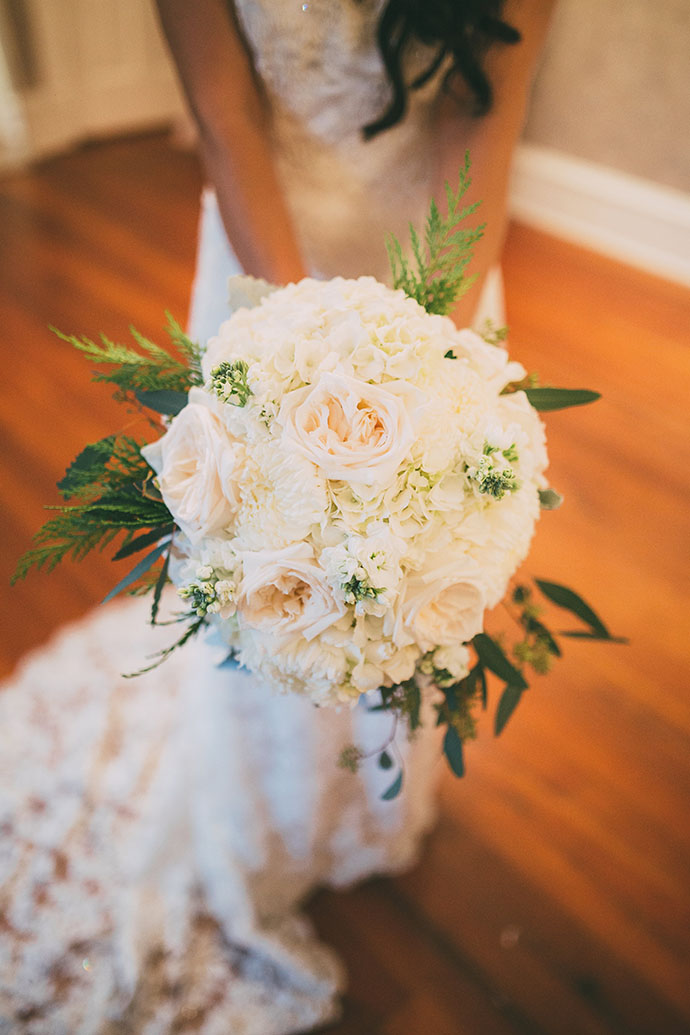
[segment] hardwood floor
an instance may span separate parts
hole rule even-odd
[[[351,976],[342,1019],[330,1035],[605,1035],[674,1035],[690,1031],[690,815],[690,709],[687,612],[690,452],[687,433],[690,378],[690,292],[517,225],[511,227],[504,258],[512,352],[545,382],[597,388],[604,398],[592,407],[547,416],[553,485],[566,496],[561,512],[543,515],[527,570],[572,585],[595,604],[615,631],[630,638],[629,646],[573,644],[552,675],[538,681],[499,740],[482,719],[480,739],[468,748],[465,780],[442,777],[439,822],[416,869],[400,878],[373,881],[349,893],[318,893],[308,910],[321,934],[343,954]],[[119,407],[90,385],[88,365],[46,330],[50,323],[68,332],[125,336],[130,322],[155,339],[166,307],[183,320],[193,269],[200,174],[195,159],[155,135],[95,146],[0,182],[0,305],[4,343],[1,430],[3,585],[42,518],[41,504],[58,501],[54,483],[79,447],[121,425]],[[114,582],[114,565],[99,555],[86,566],[66,565],[47,580],[36,575],[3,595],[6,619],[0,624],[0,666],[6,675],[25,651],[42,643],[56,626],[89,610]]]

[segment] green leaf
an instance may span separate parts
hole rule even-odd
[[[525,393],[531,405],[537,410],[542,412],[551,411],[587,404],[595,401],[601,397],[599,393],[591,390],[544,387],[525,388]]]
[[[526,689],[528,685],[520,671],[512,665],[499,645],[487,633],[480,633],[473,638],[472,643],[483,666],[487,668],[502,679],[516,687]]]
[[[163,590],[168,579],[168,575],[171,553],[171,547],[166,555],[157,580],[154,590],[151,611],[151,624],[155,625],[159,610]]]
[[[590,627],[593,632],[603,639],[612,639],[611,634],[603,622],[588,604],[576,593],[571,589],[563,585],[539,579],[535,579],[536,584],[544,595],[556,605],[574,614]]]
[[[531,615],[523,615],[522,624],[528,632],[536,636],[547,645],[549,652],[555,656],[560,657],[562,653],[554,637],[546,626],[536,618]]]
[[[379,756],[378,761],[380,768],[387,770],[393,767],[393,760],[390,754],[384,749]]]
[[[577,631],[560,631],[559,635],[566,637],[610,642],[621,644],[629,644],[629,638],[610,635],[603,636],[593,632],[579,630]]]
[[[500,698],[495,718],[495,735],[498,736],[502,732],[513,713],[524,691],[523,687],[507,685],[504,690]]]
[[[175,525],[166,525],[157,527],[148,532],[134,538],[125,543],[114,555],[112,560],[117,561],[125,558],[158,541],[164,536],[172,535]]]
[[[142,559],[129,574],[122,579],[106,596],[102,602],[104,604],[108,602],[121,592],[137,581],[145,572],[149,570],[156,561],[167,548],[169,544],[166,542],[159,545]]]
[[[443,750],[452,771],[458,777],[462,777],[465,773],[463,749],[463,742],[454,727],[449,725],[444,738]]]
[[[187,405],[188,399],[187,393],[168,389],[152,390],[146,390],[134,389],[134,395],[141,404],[158,413],[169,416],[175,416]]]
[[[400,770],[395,780],[381,796],[381,800],[390,801],[397,797],[402,788],[403,778],[403,772]]]
[[[538,490],[539,500],[541,509],[546,510],[555,510],[559,508],[563,501],[563,497],[551,487],[544,490]]]
[[[407,716],[411,732],[415,730],[421,725],[421,693],[415,678],[404,681],[401,685],[404,692],[404,714]]]
[[[57,484],[57,489],[66,500],[73,496],[102,476],[111,457],[115,446],[116,436],[110,435],[94,443],[88,444],[69,465],[62,479]]]
[[[478,672],[477,677],[479,681],[480,687],[482,706],[483,710],[486,710],[488,700],[486,675],[482,665],[478,665],[477,668]]]

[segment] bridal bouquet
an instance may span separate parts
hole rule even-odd
[[[597,393],[537,387],[497,341],[497,334],[459,330],[445,313],[468,283],[463,273],[478,231],[458,230],[460,200],[467,185],[466,169],[456,194],[449,190],[447,219],[432,205],[424,248],[413,232],[414,269],[396,241],[389,243],[396,289],[369,278],[302,281],[282,288],[240,277],[230,286],[233,313],[202,351],[173,322],[170,329],[179,358],[138,336],[139,349],[70,338],[92,361],[105,366],[95,379],[114,382],[121,398],[164,414],[163,434],[145,446],[121,434],[86,447],[58,485],[68,504],[43,528],[17,574],[71,555],[78,558],[124,532],[117,558],[148,551],[115,591],[153,589],[152,621],[156,623],[163,586],[172,579],[183,603],[184,634],[164,655],[206,625],[215,626],[232,657],[278,690],[306,694],[316,705],[345,705],[375,691],[372,706],[405,715],[412,729],[419,724],[422,695],[432,695],[438,724],[445,726],[444,751],[455,773],[463,774],[462,742],[474,733],[473,706],[487,697],[487,671],[505,681],[496,720],[500,732],[528,684],[527,667],[543,672],[561,647],[543,622],[531,588],[516,586],[510,595],[521,635],[512,650],[484,631],[484,614],[506,595],[509,581],[528,551],[540,507],[553,508],[560,498],[547,486],[545,432],[537,411],[591,401]],[[578,634],[608,640],[608,630],[585,602],[568,588],[539,580],[539,592],[585,621]],[[342,763],[356,766],[359,752],[352,747]]]

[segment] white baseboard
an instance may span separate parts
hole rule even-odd
[[[665,278],[690,286],[690,195],[664,186],[546,148],[523,144],[516,155],[511,191],[511,213],[520,221]]]

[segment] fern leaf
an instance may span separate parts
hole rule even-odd
[[[86,337],[81,338],[63,333],[52,327],[58,337],[72,345],[99,368],[93,374],[94,381],[114,384],[118,390],[116,397],[123,399],[139,391],[171,390],[185,393],[194,385],[202,384],[203,379],[200,365],[201,351],[184,333],[172,317],[168,316],[168,332],[174,345],[181,351],[184,362],[131,327],[130,331],[138,349],[114,342],[104,335],[100,335],[100,344]]]
[[[469,153],[466,153],[464,166],[459,173],[458,186],[455,191],[446,181],[445,188],[447,215],[442,216],[437,203],[432,199],[423,235],[424,248],[418,232],[410,226],[410,246],[416,270],[404,257],[401,245],[394,236],[387,241],[387,245],[394,287],[401,288],[431,313],[448,314],[457,300],[471,285],[474,279],[466,276],[465,271],[471,258],[473,245],[482,237],[484,227],[466,228],[459,225],[476,210],[477,204],[461,206],[461,202],[471,183],[469,176]]]

